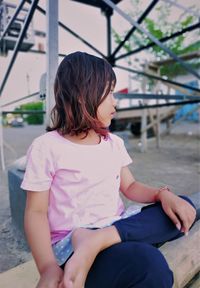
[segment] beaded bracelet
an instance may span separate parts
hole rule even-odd
[[[163,186],[158,189],[158,191],[155,196],[154,201],[155,202],[159,202],[160,201],[158,197],[160,193],[161,192],[165,190],[166,190],[171,192],[170,188],[166,185],[167,186]]]

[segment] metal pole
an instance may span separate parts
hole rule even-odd
[[[187,94],[188,95],[184,94],[182,95],[162,94],[150,93],[146,94],[140,93],[129,93],[125,94],[121,93],[114,93],[114,95],[117,100],[126,99],[156,99],[173,100],[199,100],[200,102],[200,96],[195,96]]]
[[[121,43],[117,46],[115,50],[112,54],[112,57],[116,57],[115,56],[118,52],[123,46],[125,43],[130,37],[134,32],[136,29],[136,28],[134,25],[129,32],[128,32],[123,41],[121,41]],[[155,5],[156,5],[159,0],[153,0],[147,8],[139,18],[137,22],[140,24],[141,24],[146,17],[151,11]]]
[[[194,16],[198,17],[199,19],[200,15],[198,12],[198,9],[196,14],[196,11],[193,10],[184,6],[179,3],[176,2],[178,1],[166,0],[161,0],[163,1],[170,4],[175,6],[180,9],[181,9],[185,12],[193,15]]]
[[[148,36],[148,38],[149,38],[161,48],[175,60],[182,65],[185,69],[186,70],[192,74],[198,79],[200,79],[200,75],[195,71],[188,65],[183,61],[174,53],[168,48],[165,46],[156,38],[142,27],[127,14],[124,12],[111,1],[109,0],[103,0],[104,2],[112,8],[126,20],[132,25],[135,25],[138,30]]]
[[[14,63],[19,50],[21,44],[24,38],[26,32],[33,16],[35,9],[39,0],[34,0],[32,3],[30,10],[27,16],[23,27],[21,31],[20,30],[20,34],[13,53],[10,63],[6,72],[3,80],[1,84],[0,91],[0,97],[1,97],[4,87],[6,83],[11,70]]]
[[[45,55],[46,53],[46,51],[41,51],[33,49],[30,49],[29,52],[39,54]],[[59,53],[58,55],[59,57],[63,57],[63,58],[67,55],[65,54]]]
[[[170,121],[169,116],[166,122],[166,128],[167,134],[170,134],[171,130],[171,119]],[[169,86],[166,88],[168,89],[167,94],[170,94],[171,87]],[[169,103],[169,101],[170,100],[166,99],[166,103]]]
[[[141,146],[140,148],[141,152],[146,152],[147,150],[147,131],[146,127],[147,125],[147,111],[148,110],[144,109],[141,112]],[[146,78],[143,78],[142,85],[142,91],[145,95],[146,93],[146,87],[147,83]],[[143,99],[143,103],[144,107],[145,105],[147,101],[148,100]]]
[[[189,26],[185,28],[180,31],[174,33],[169,36],[164,37],[159,39],[160,43],[161,41],[162,43],[179,36],[187,32],[193,31],[194,30],[199,29],[200,25],[200,23],[196,23],[196,24]],[[134,50],[124,54],[122,54],[114,59],[117,61],[118,60],[126,57],[140,52],[151,47],[155,46],[156,44],[153,42],[150,43],[139,47]]]
[[[63,29],[67,31],[75,37],[81,41],[86,45],[89,47],[104,58],[106,58],[106,56],[100,51],[91,44],[84,39],[79,35],[73,31],[65,25],[62,22],[58,21],[59,26],[63,28]],[[44,15],[46,15],[46,11],[38,5],[37,6],[37,10],[43,14]],[[29,0],[25,0],[29,3],[32,1]]]
[[[200,103],[200,100],[191,100],[189,101],[182,101],[170,103],[159,104],[153,105],[155,104],[151,105],[135,106],[124,108],[119,108],[116,110],[117,112],[122,111],[126,111],[139,110],[155,108],[160,107],[177,106],[186,105],[184,104],[189,104]]]
[[[171,80],[156,76],[149,73],[148,73],[141,71],[135,70],[131,68],[130,70],[130,68],[119,65],[115,65],[115,67],[126,71],[129,72],[135,73],[139,75],[141,75],[154,79],[159,80],[163,82],[172,84],[178,86],[182,87],[183,89],[183,87],[187,89],[189,89],[193,91],[200,92],[200,89],[196,88],[186,84],[181,83]]]
[[[33,97],[39,95],[39,91],[35,93],[33,93],[31,94],[18,99],[12,101],[4,104],[0,106],[0,108],[2,108],[8,106],[12,104],[14,104],[28,98]]]
[[[161,130],[160,123],[161,125],[160,120],[161,122],[160,117],[160,110],[158,106],[156,109],[156,144],[157,148],[160,148],[160,140],[161,142],[160,134]],[[160,82],[159,80],[156,84],[155,89],[155,93],[158,94],[160,86]],[[157,74],[158,75],[160,76],[160,70],[158,67]],[[159,98],[156,99],[156,104],[159,105]]]
[[[3,139],[3,128],[2,124],[3,124],[2,112],[0,107],[0,148],[1,164],[3,172],[5,169],[5,165],[4,154]]]
[[[47,64],[47,73],[46,84],[47,88],[46,103],[46,125],[50,125],[50,113],[52,109],[55,104],[54,95],[54,91],[53,89],[55,77],[58,66],[58,1],[50,0],[46,0],[47,10]]]
[[[1,36],[0,41],[1,43],[1,39],[2,40],[9,29],[13,22],[16,18],[16,17],[26,1],[27,0],[22,0],[18,7],[17,8],[14,14],[8,23],[6,27]]]
[[[107,55],[109,58],[112,52],[112,46],[111,33],[112,35],[111,28],[111,16],[109,12],[107,14],[106,12],[107,27]]]

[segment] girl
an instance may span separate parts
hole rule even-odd
[[[179,237],[188,232],[195,219],[196,212],[190,200],[173,194],[168,187],[156,188],[147,186],[135,180],[128,167],[132,161],[126,150],[122,139],[113,134],[109,133],[108,128],[115,113],[116,101],[113,95],[116,79],[113,69],[107,61],[86,53],[76,52],[65,57],[58,68],[54,86],[56,103],[52,113],[52,125],[48,128],[48,132],[34,140],[27,154],[27,166],[23,182],[21,187],[27,191],[27,200],[25,212],[25,229],[28,241],[34,258],[41,276],[37,288],[128,288],[157,287],[168,288],[173,286],[173,276],[163,256],[155,246],[159,244]],[[119,194],[119,190],[130,200],[145,203],[155,203],[145,206],[141,211],[125,210]]]

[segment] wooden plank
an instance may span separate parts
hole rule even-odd
[[[191,282],[193,283],[191,283],[184,288],[199,288],[200,286],[200,273],[198,273],[197,278],[196,276],[194,281]]]
[[[200,270],[200,244],[199,240],[200,234],[200,219],[190,231],[189,235],[165,244],[160,249],[167,261],[171,269],[174,273],[175,282],[173,288],[183,288]],[[16,288],[35,288],[36,285],[39,279],[39,274],[37,270],[36,266],[33,260],[31,260],[0,274],[0,287],[7,288],[15,287]],[[196,206],[199,212],[200,210],[200,191],[199,193],[195,193],[189,196],[192,200]],[[196,279],[189,287],[187,284],[187,288],[200,288],[200,279]],[[153,258],[152,263],[153,265]]]
[[[174,273],[174,288],[183,288],[200,270],[200,245],[199,241],[200,237],[200,221],[198,221],[189,232],[189,235],[167,243],[160,248],[161,251],[165,257],[171,269]]]
[[[172,242],[168,242],[160,248],[170,266],[174,273],[175,282],[173,288],[183,288],[200,270],[200,252],[199,247],[200,225],[200,221],[198,221],[192,229],[187,237],[183,237]],[[16,288],[35,288],[37,282],[39,278],[39,275],[33,260],[27,262],[5,272],[0,274],[0,286],[5,288],[9,288],[14,286]],[[189,288],[197,288],[199,283],[198,278]],[[153,259],[152,262],[153,265]]]
[[[39,280],[39,274],[36,267],[35,262],[31,260],[7,271],[0,274],[0,287],[7,288],[13,288],[11,287],[18,288],[35,288],[37,283]]]

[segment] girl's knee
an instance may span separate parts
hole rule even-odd
[[[155,288],[153,287],[171,288],[173,285],[173,274],[168,265],[164,257],[158,249],[150,245],[146,246],[144,250],[143,248],[143,255],[141,255],[141,261],[143,261],[143,268],[145,272],[145,276],[142,281],[138,288],[141,287]]]
[[[148,287],[154,287],[171,288],[173,285],[174,280],[173,273],[170,269],[165,259],[161,253],[159,252],[160,253],[159,258],[157,255],[157,259],[158,260],[154,261],[156,257],[155,255],[153,259],[152,257],[152,264],[147,274],[147,278],[149,285]]]
[[[151,270],[147,273],[145,281],[145,286],[140,286],[143,287],[153,288],[157,287],[168,288],[172,288],[174,281],[173,273],[170,269],[165,267],[165,270],[164,268],[161,274],[159,270],[159,272],[154,270],[155,271],[151,271]]]
[[[180,195],[178,196],[186,201],[190,204],[196,209],[195,205],[194,204],[190,198],[188,196],[184,195]]]

